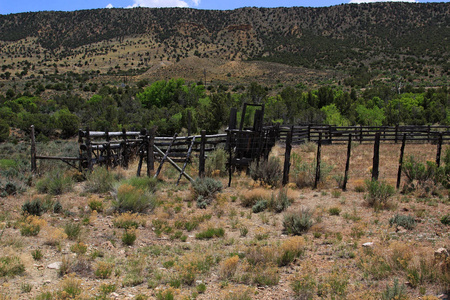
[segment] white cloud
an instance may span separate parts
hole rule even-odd
[[[134,0],[134,4],[126,8],[143,7],[188,7],[188,5],[185,1],[179,0]],[[201,0],[194,0],[194,2],[198,2]]]
[[[356,4],[363,3],[367,3],[384,2],[409,2],[416,3],[419,1],[415,0],[350,0],[349,4],[350,3],[358,3]]]
[[[201,0],[192,0],[192,1],[196,7],[197,6],[200,4]]]
[[[105,7],[109,9],[114,7],[111,3],[107,5],[107,6]]]

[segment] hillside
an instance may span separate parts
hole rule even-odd
[[[10,68],[16,72],[17,64],[28,62],[28,67],[45,71],[49,65],[77,72],[92,70],[103,72],[134,69],[147,70],[158,62],[178,63],[188,57],[211,58],[229,61],[265,61],[316,69],[333,70],[370,78],[383,71],[400,72],[403,77],[435,78],[447,74],[449,66],[450,3],[411,4],[405,3],[377,3],[375,4],[344,5],[322,8],[245,8],[228,11],[214,11],[179,8],[152,9],[148,8],[87,10],[71,12],[42,12],[0,15],[0,46],[4,72]]]

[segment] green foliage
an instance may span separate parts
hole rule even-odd
[[[61,109],[55,113],[54,117],[56,121],[56,124],[57,128],[61,129],[61,136],[64,138],[68,138],[73,136],[76,135],[80,127],[80,120],[78,116],[72,113],[67,109]]]
[[[115,200],[113,202],[113,207],[116,211],[121,212],[126,212],[141,213],[153,210],[157,204],[156,196],[147,190],[143,190],[126,183],[119,186],[116,190]]]
[[[287,194],[287,188],[282,188],[284,189],[280,189],[280,190],[276,196],[272,193],[270,200],[269,200],[267,205],[270,210],[276,213],[279,213],[285,210],[290,206],[294,199],[290,199]]]
[[[87,180],[85,184],[85,191],[93,193],[106,193],[112,190],[114,182],[114,175],[105,168],[94,168],[96,169],[87,175]]]
[[[28,201],[23,204],[22,209],[22,213],[25,214],[39,216],[44,212],[44,208],[42,205],[42,201],[40,198],[36,198],[31,201]]]
[[[34,260],[38,261],[42,259],[44,255],[43,254],[41,250],[37,249],[36,249],[32,251],[31,254]]]
[[[268,203],[267,200],[261,199],[262,200],[258,200],[252,208],[253,213],[258,213],[263,211],[268,207]]]
[[[392,288],[388,283],[385,290],[382,294],[382,299],[385,300],[401,300],[408,299],[406,292],[406,288],[404,284],[400,285],[398,278],[394,279],[394,282]]]
[[[314,185],[316,173],[316,167],[317,163],[315,159],[312,163],[303,162],[299,154],[293,153],[292,157],[292,161],[291,171],[295,181],[296,185],[300,188],[309,187],[313,187]],[[320,165],[320,174],[319,183],[324,183],[329,174],[334,167],[322,161]]]
[[[250,175],[253,180],[259,181],[263,184],[271,186],[278,186],[282,178],[282,170],[280,164],[280,160],[276,157],[271,157],[266,161],[253,161],[250,165],[249,170],[250,168]]]
[[[63,194],[72,190],[73,186],[73,180],[71,176],[66,174],[63,174],[61,170],[56,170],[51,172],[41,179],[36,182],[36,189],[41,193],[47,193],[51,195],[59,195]]]
[[[158,180],[156,178],[152,177],[148,177],[144,176],[145,177],[133,177],[125,181],[127,183],[136,188],[154,193],[156,191],[157,187]]]
[[[445,225],[450,225],[450,214],[447,214],[443,216],[440,220],[441,223]]]
[[[23,224],[20,230],[21,235],[24,236],[36,236],[39,234],[40,230],[41,229],[39,224],[35,224],[31,223],[30,224],[26,223],[27,224]]]
[[[197,202],[197,206],[200,208],[205,208],[209,204],[210,204],[216,194],[221,191],[223,186],[221,182],[208,177],[203,178],[197,178],[192,184],[193,197]]]
[[[368,180],[364,183],[366,183],[367,194],[365,196],[365,200],[368,205],[376,210],[385,209],[390,207],[390,196],[394,195],[395,191],[394,187],[382,181],[372,180]]]
[[[0,120],[0,143],[3,142],[5,142],[8,138],[10,134],[10,127],[8,123],[4,120]]]
[[[21,261],[19,257],[15,256],[4,256],[0,257],[0,278],[8,276],[9,277],[13,277],[17,275],[22,275],[25,271],[25,267],[23,263]]]
[[[216,237],[223,237],[225,233],[225,230],[222,228],[214,228],[210,227],[204,231],[200,232],[195,235],[196,239],[200,239],[201,240],[206,239],[210,239]]]
[[[93,211],[102,212],[103,210],[103,202],[101,200],[91,199],[88,203],[88,205],[92,212]]]
[[[340,216],[339,215],[341,211],[342,210],[338,207],[331,207],[328,211],[330,215],[336,216]]]
[[[218,175],[222,175],[226,174],[227,152],[222,148],[218,148],[209,154],[207,159],[205,162],[205,171],[207,175],[208,176],[212,176],[216,173],[218,172],[217,176]]]
[[[125,230],[125,231],[122,236],[122,240],[123,244],[129,246],[133,245],[137,237],[136,235],[136,231],[134,230]]]
[[[416,226],[416,222],[414,217],[410,216],[396,214],[395,216],[390,219],[389,220],[390,227],[391,226],[395,225],[400,226],[408,230],[412,230]]]
[[[80,224],[71,222],[67,222],[64,227],[64,231],[69,239],[71,240],[75,240],[79,238],[80,234],[81,234],[82,228]]]
[[[296,211],[291,212],[284,214],[283,225],[283,231],[289,234],[296,235],[300,235],[306,232],[311,228],[314,223],[312,218],[312,214],[309,208],[302,208]]]

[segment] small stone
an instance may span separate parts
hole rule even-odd
[[[50,269],[55,269],[59,270],[62,264],[62,262],[55,262],[51,264],[46,267]]]
[[[51,282],[51,280],[46,280],[45,279],[44,284],[50,284]]]
[[[110,294],[112,297],[117,298],[119,297],[119,294],[115,292],[114,292]]]
[[[203,281],[201,280],[196,280],[196,284],[198,285],[203,283]]]
[[[373,247],[374,245],[374,243],[372,242],[368,242],[361,245],[364,247]]]

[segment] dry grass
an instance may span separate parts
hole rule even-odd
[[[207,289],[196,299],[291,299],[312,296],[316,298],[337,296],[348,299],[380,299],[387,285],[391,286],[396,277],[400,283],[409,282],[405,291],[410,298],[441,295],[450,285],[449,262],[435,257],[434,251],[441,247],[450,248],[448,229],[440,220],[448,210],[447,191],[443,190],[441,198],[418,199],[413,195],[393,195],[391,210],[375,211],[364,204],[364,193],[356,193],[353,188],[371,176],[368,172],[372,153],[369,145],[358,145],[354,150],[354,160],[350,164],[351,176],[349,189],[338,197],[332,195],[337,183],[330,177],[319,190],[288,188],[288,195],[293,201],[288,211],[297,211],[302,207],[310,207],[314,226],[299,237],[283,234],[283,214],[267,211],[256,214],[252,213],[252,205],[259,199],[270,199],[278,190],[252,187],[252,180],[244,175],[236,176],[231,188],[227,188],[204,209],[197,208],[191,200],[189,185],[183,181],[175,188],[173,176],[167,176],[155,194],[160,206],[147,214],[125,214],[112,215],[108,210],[114,200],[108,195],[85,195],[82,188],[75,187],[74,191],[54,198],[62,203],[63,211],[57,214],[48,212],[28,222],[20,213],[21,204],[37,193],[31,188],[25,196],[2,198],[0,252],[0,257],[13,254],[19,258],[25,269],[22,276],[8,277],[8,282],[0,287],[5,295],[22,295],[21,286],[33,281],[33,287],[26,297],[32,299],[49,292],[54,296],[66,297],[70,293],[83,297],[102,297],[114,291],[121,297],[144,295],[152,299],[172,294],[178,299],[191,297],[196,285],[203,283]],[[397,145],[383,145],[382,153],[386,155],[382,164],[380,178],[389,181],[396,176]],[[323,146],[324,159],[335,164],[335,175],[342,171],[346,145]],[[397,214],[413,215],[417,225],[411,230],[390,226],[389,220]],[[195,239],[196,235],[210,228],[224,229],[224,237],[208,239]],[[37,236],[20,236],[21,224],[34,223],[42,225]],[[133,245],[123,245],[122,238],[124,230],[138,227],[139,235]],[[81,236],[74,240],[68,239],[63,227],[69,223],[79,225],[82,230]],[[434,157],[435,146],[418,145],[417,150],[410,147],[409,151],[421,152],[424,160]],[[94,212],[88,208],[93,199],[103,203],[103,211]],[[295,148],[304,160],[313,160],[315,154]],[[30,253],[38,248],[44,256],[38,261],[34,261]],[[48,265],[55,262],[63,262],[63,270],[48,269]],[[131,178],[137,166],[132,165],[125,176]],[[76,276],[58,277],[68,272],[76,272]],[[283,154],[282,148],[276,148],[273,153]],[[225,187],[227,179],[217,177]],[[362,245],[372,241],[372,248]]]

